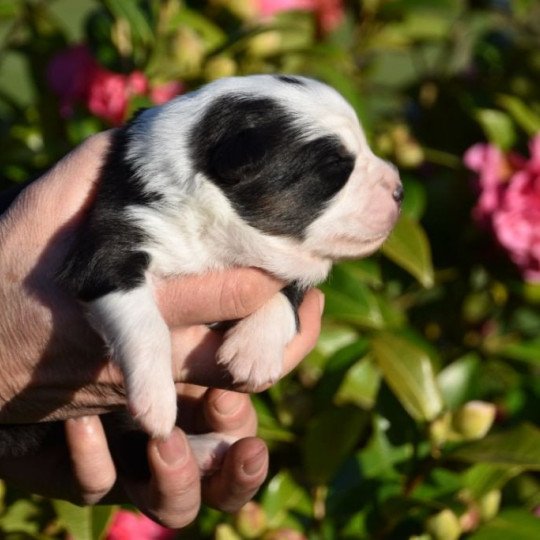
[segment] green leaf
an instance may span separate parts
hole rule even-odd
[[[40,513],[40,509],[38,505],[31,501],[26,499],[19,499],[9,506],[0,518],[0,531],[6,533],[26,533],[30,535],[38,534],[40,528],[39,521]]]
[[[406,214],[414,220],[418,220],[423,216],[426,205],[426,194],[425,189],[421,182],[410,176],[402,175],[402,180],[406,196],[402,204],[402,212]]]
[[[413,453],[413,449],[412,444],[406,444],[398,446],[394,446],[390,441],[387,432],[390,426],[389,421],[385,418],[375,415],[373,421],[373,431],[368,443],[366,446],[357,456],[361,466],[362,476],[366,478],[385,479],[401,479],[401,474],[394,465],[410,459]]]
[[[439,372],[437,376],[437,381],[441,391],[444,401],[449,408],[456,408],[474,397],[474,390],[477,385],[477,378],[480,365],[480,357],[475,353],[470,353],[451,363]]]
[[[483,463],[478,463],[467,470],[463,475],[463,486],[469,491],[473,498],[477,500],[491,491],[497,489],[502,489],[505,484],[511,479],[519,474],[523,471],[523,467],[505,467]]]
[[[364,282],[364,273],[352,262],[335,266],[327,282],[321,287],[325,295],[325,317],[363,327],[380,329],[389,326],[396,326],[402,323],[403,315],[393,307],[382,294],[377,294]]]
[[[376,335],[373,339],[371,345],[373,353],[386,381],[407,412],[417,421],[431,421],[442,412],[443,406],[442,397],[435,378],[430,358],[424,350],[410,341],[387,332],[383,332]]]
[[[60,523],[74,540],[100,540],[104,535],[113,514],[116,510],[116,506],[90,506],[80,507],[72,504],[66,501],[54,500],[53,505],[57,514]]]
[[[506,109],[520,127],[526,131],[530,136],[537,134],[540,130],[540,115],[535,112],[518,98],[510,95],[502,95],[498,97],[498,102],[502,107]]]
[[[540,470],[540,429],[530,424],[523,424],[515,428],[490,435],[479,441],[461,447],[450,453],[448,457],[457,460],[475,463],[485,463],[507,467],[520,467],[531,470]]]
[[[415,221],[403,213],[392,233],[382,247],[382,251],[389,259],[409,272],[425,287],[431,287],[434,282],[434,274],[432,262],[430,245],[426,235],[422,227]]]
[[[499,349],[497,349],[497,353],[505,357],[538,366],[540,365],[540,338],[528,341],[523,341],[511,343],[505,345]]]
[[[349,456],[368,423],[369,415],[356,407],[347,406],[327,408],[309,422],[302,444],[302,452],[306,476],[313,485],[324,485],[328,483],[348,456]]]
[[[312,509],[312,504],[308,493],[293,477],[288,471],[284,470],[279,472],[271,479],[263,493],[261,499],[261,504],[268,518],[268,523],[270,527],[278,527],[283,525],[283,521],[286,517],[288,511],[291,510],[307,515],[311,515]]]
[[[513,122],[509,115],[501,111],[494,109],[482,109],[476,112],[476,117],[489,141],[505,150],[512,148],[516,142],[517,138]]]
[[[375,367],[371,357],[367,356],[359,361],[348,370],[336,394],[335,399],[336,404],[341,404],[350,403],[366,409],[374,407],[381,378],[379,370]]]
[[[194,30],[202,36],[209,50],[215,49],[223,45],[227,41],[227,36],[219,26],[203,15],[195,10],[184,7],[180,11],[176,16],[171,18],[170,25],[171,30],[178,28],[180,26],[184,25]]]
[[[336,393],[340,387],[349,369],[361,358],[365,355],[368,347],[368,340],[361,338],[337,351],[327,361],[323,375],[314,390],[314,399],[318,408],[322,409],[334,402]]]
[[[104,0],[104,4],[108,8],[115,18],[124,19],[128,22],[134,35],[141,39],[142,43],[151,43],[153,40],[153,32],[148,22],[148,18],[140,8],[137,2],[121,0]]]
[[[468,537],[471,540],[533,540],[540,537],[540,520],[527,511],[520,509],[509,509],[502,512],[496,517],[483,526],[475,533]]]

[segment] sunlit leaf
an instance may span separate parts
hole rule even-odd
[[[403,213],[389,238],[387,239],[382,248],[382,252],[391,260],[412,274],[424,287],[431,287],[434,282],[434,274],[431,255],[431,249],[426,235],[422,227],[415,221]]]
[[[482,109],[476,112],[476,117],[483,129],[489,141],[493,143],[501,148],[506,150],[510,148],[515,144],[517,137],[512,119],[504,112],[494,109]]]
[[[328,408],[323,411],[308,424],[302,444],[302,453],[306,476],[313,485],[324,485],[331,479],[346,458],[351,452],[368,423],[369,415],[360,409],[350,406]]]
[[[75,540],[99,540],[103,537],[107,527],[113,514],[117,508],[113,506],[77,506],[65,501],[55,500],[53,503],[55,509],[60,523]]]
[[[478,499],[495,489],[501,489],[509,480],[522,472],[523,468],[518,466],[514,467],[505,467],[483,463],[479,463],[469,468],[463,475],[463,484],[467,489],[473,498]]]
[[[520,509],[510,509],[502,512],[496,517],[483,526],[475,533],[468,537],[471,540],[533,540],[540,537],[540,520],[527,511]]]
[[[540,429],[530,424],[523,424],[515,428],[490,435],[481,440],[461,447],[451,453],[449,457],[453,459],[475,463],[485,463],[509,467],[520,467],[531,470],[540,470]]]
[[[480,358],[474,352],[460,358],[449,364],[437,374],[437,379],[442,395],[447,406],[451,408],[455,408],[472,398],[477,384],[477,377],[480,364]]]
[[[364,408],[372,408],[375,402],[380,383],[380,372],[374,365],[372,358],[368,356],[359,361],[348,370],[335,396],[335,403],[340,404],[349,403],[357,405]]]
[[[425,351],[410,341],[384,331],[375,336],[371,344],[373,353],[386,381],[409,414],[418,421],[427,421],[432,420],[442,412],[443,404],[441,394],[437,384],[430,359]]]
[[[540,115],[537,114],[519,98],[508,95],[502,95],[498,97],[498,102],[509,112],[517,123],[530,135],[534,135],[540,131]]]
[[[282,526],[288,510],[292,510],[302,513],[306,515],[310,515],[312,510],[311,500],[308,492],[294,478],[289,471],[283,470],[278,473],[271,479],[263,493],[261,500],[261,504],[268,518],[269,526],[274,527]]]

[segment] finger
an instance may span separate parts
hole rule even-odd
[[[173,327],[194,324],[202,324],[239,319],[253,313],[275,294],[284,287],[284,283],[258,269],[252,268],[238,268],[207,274],[203,276],[187,276],[177,279],[155,280],[155,292],[160,309],[169,326]]]
[[[87,504],[91,505],[100,502],[113,486],[116,480],[116,474],[115,467],[110,454],[102,424],[98,416],[87,416],[74,419],[70,419],[65,422],[66,441],[69,451],[73,474],[78,487],[78,492],[77,496],[82,504]]]
[[[167,440],[150,440],[148,447],[148,460],[151,473],[150,483],[139,487],[138,492],[134,493],[134,503],[153,519],[165,526],[173,528],[185,527],[196,518],[200,505],[200,480],[198,467],[192,454],[186,437],[180,429],[175,428]]]
[[[257,417],[249,395],[225,390],[215,389],[211,389],[206,393],[203,405],[203,413],[198,426],[202,432],[206,431],[235,436],[241,438],[255,436],[257,428]]]
[[[300,325],[300,331],[288,345],[285,352],[283,366],[283,375],[287,374],[295,368],[307,355],[316,345],[321,329],[321,319],[324,308],[324,295],[319,289],[311,289],[306,294],[303,302],[299,307],[298,313]]]
[[[175,380],[204,386],[222,388],[233,388],[238,391],[263,391],[266,387],[254,389],[234,385],[226,368],[216,363],[217,352],[223,341],[223,336],[218,332],[214,332],[203,326],[192,326],[185,329],[180,329],[172,332],[173,358],[178,360],[174,363],[174,370]],[[304,357],[312,350],[316,343],[320,332],[321,322],[321,315],[324,303],[324,298],[320,290],[309,290],[299,308],[300,331],[286,347],[284,355],[282,376],[288,373],[297,366]]]
[[[268,451],[262,439],[252,437],[243,439],[234,444],[226,453],[222,468],[213,475],[203,480],[203,495],[205,503],[217,509],[228,512],[236,511],[252,498],[265,480],[268,469]]]

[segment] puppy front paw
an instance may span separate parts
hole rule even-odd
[[[283,359],[285,348],[296,333],[296,323],[294,313],[288,300],[283,294],[279,293],[256,312],[235,324],[225,335],[225,340],[218,352],[217,359],[219,364],[226,367],[236,385],[247,391],[257,391],[274,383],[281,377],[283,369]]]
[[[163,380],[161,384],[158,385],[153,382],[148,381],[145,386],[130,390],[128,388],[128,406],[130,413],[143,430],[153,438],[157,438],[164,439],[168,437],[174,428],[177,418],[177,397],[175,385],[170,376],[167,381]]]

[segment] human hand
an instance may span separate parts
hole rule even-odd
[[[198,467],[183,431],[176,427],[168,441],[149,441],[146,451],[150,473],[149,478],[132,477],[123,473],[123,467],[117,467],[110,454],[102,425],[98,416],[83,417],[65,421],[65,443],[46,447],[36,455],[0,460],[0,476],[23,489],[49,497],[69,500],[78,504],[101,504],[132,503],[151,518],[168,527],[179,528],[188,525],[197,515],[201,501],[223,511],[235,511],[248,501],[258,489],[266,476],[268,461],[267,449],[262,441],[254,437],[257,419],[247,395],[217,389],[207,390],[197,387],[185,385],[179,392],[190,399],[186,402],[187,419],[181,426],[188,431],[212,431],[241,438],[226,453],[220,469],[210,476],[200,479]],[[126,449],[129,456],[141,448],[131,447]],[[115,459],[123,459],[117,453]]]
[[[24,191],[0,220],[0,300],[4,308],[0,318],[0,422],[6,423],[61,419],[95,414],[123,407],[125,399],[120,372],[110,361],[100,340],[83,318],[79,305],[55,286],[54,277],[88,205],[110,135],[102,134],[89,140]],[[192,500],[197,508],[201,484],[192,480],[198,473],[189,447],[177,448],[178,456],[188,456],[176,463],[178,475],[159,464],[158,441],[149,441],[148,456],[152,477],[137,488],[116,481],[116,473],[98,418],[66,422],[67,446],[19,462],[19,468],[11,460],[3,461],[0,474],[34,492],[45,493],[54,489],[57,496],[83,502],[131,500],[150,515],[163,520],[171,526],[182,526],[192,513],[178,511],[178,502]],[[207,386],[224,386],[227,380],[214,362],[215,352],[221,343],[221,334],[209,330],[204,323],[241,318],[254,311],[284,285],[256,269],[236,269],[217,274],[160,281],[156,282],[156,297],[161,310],[170,327],[173,342],[175,379]],[[265,475],[265,464],[251,479],[245,478],[242,464],[259,454],[267,456],[262,441],[248,438],[239,441],[226,453],[221,471],[203,481],[205,497],[213,504],[224,509],[233,509],[260,485]],[[321,296],[317,291],[309,291],[299,311],[302,330],[286,350],[284,373],[294,368],[315,343],[320,324]],[[65,474],[56,473],[59,469],[45,463],[74,463]],[[227,425],[217,430],[210,415],[207,427],[227,434]],[[255,426],[236,434],[241,437],[255,434]],[[181,400],[181,418],[186,419],[187,408]],[[43,471],[55,471],[49,483]],[[179,390],[181,398],[190,387],[184,385]],[[211,394],[197,400],[202,407]],[[184,486],[186,498],[181,497],[178,486]],[[176,442],[184,435],[175,430]],[[188,483],[180,482],[180,477],[190,479]],[[167,478],[179,480],[170,485]]]

